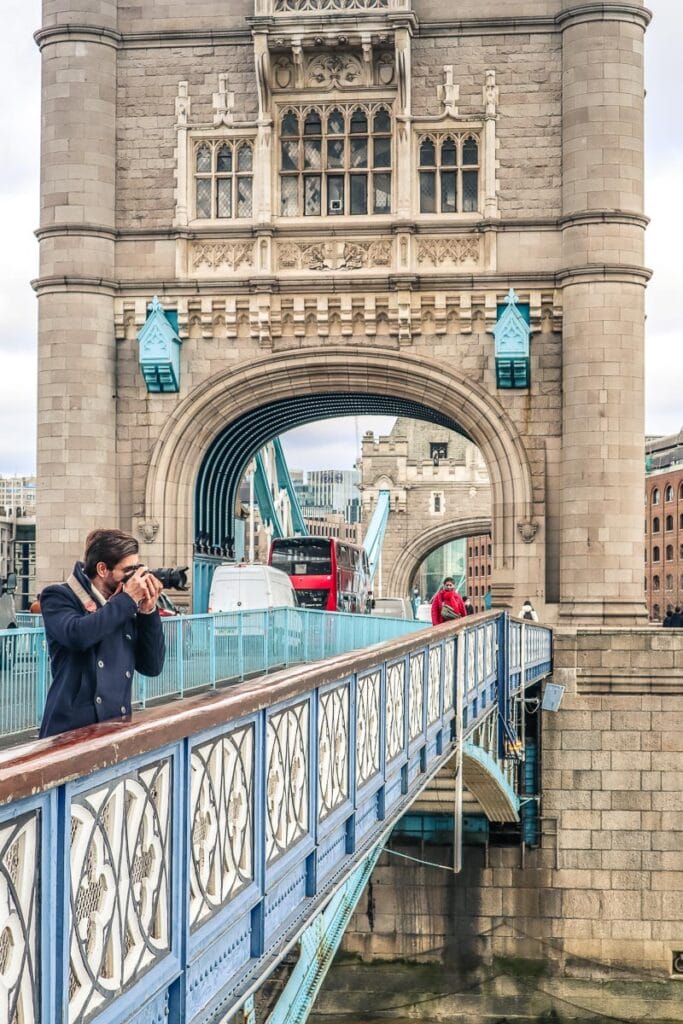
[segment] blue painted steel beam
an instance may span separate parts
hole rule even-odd
[[[294,532],[302,536],[308,536],[309,532],[301,508],[281,443],[280,438],[276,437],[273,441],[277,477],[280,488],[285,490],[288,494]]]
[[[343,884],[327,905],[314,919],[301,936],[299,959],[274,1009],[268,1018],[267,1024],[302,1024],[307,1020],[348,924],[375,867],[383,848],[383,843],[378,843]]]
[[[262,454],[259,450],[255,457],[254,488],[254,495],[259,508],[262,521],[271,526],[274,537],[281,538],[286,534],[278,512],[271,489],[271,485],[268,479]]]
[[[367,554],[371,579],[373,580],[378,567],[390,510],[390,491],[380,489],[376,506],[364,537],[363,545]]]

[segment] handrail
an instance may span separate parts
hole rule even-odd
[[[267,674],[284,666],[329,658],[415,631],[423,626],[419,622],[337,612],[333,613],[310,609],[282,608],[262,610],[172,617],[162,620],[167,650],[166,663],[160,676],[153,679],[136,674],[133,686],[133,707],[137,709],[163,701],[173,700],[249,676]],[[22,736],[39,727],[50,679],[46,642],[43,628],[0,630],[0,737]]]

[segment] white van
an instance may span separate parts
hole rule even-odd
[[[376,598],[374,601],[371,614],[379,616],[408,620],[414,620],[412,604],[408,598],[398,597],[387,597],[383,598]]]
[[[296,593],[287,574],[280,570],[261,564],[223,564],[215,569],[211,586],[208,605],[208,612],[234,612],[258,610],[282,607],[297,607]]]

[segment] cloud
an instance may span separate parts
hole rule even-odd
[[[395,422],[395,417],[377,416],[349,417],[332,419],[306,425],[284,434],[281,438],[288,464],[291,469],[311,470],[324,468],[339,469],[351,469],[359,455],[363,434],[370,429],[376,434],[387,435]]]

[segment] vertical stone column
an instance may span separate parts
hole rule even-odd
[[[644,289],[648,276],[643,267],[643,45],[649,14],[638,0],[600,4],[566,2],[557,20],[563,36],[563,309],[563,425],[561,481],[561,575],[560,614],[565,620],[631,624],[645,617],[643,587],[644,331]]]
[[[39,300],[38,341],[38,447],[37,568],[38,588],[62,576],[82,550],[84,535],[96,525],[118,526],[116,443],[116,366],[113,300],[114,291],[115,155],[117,0],[63,0],[59,3],[43,0],[44,25],[36,37],[42,56],[42,101],[40,275],[35,285]]]

